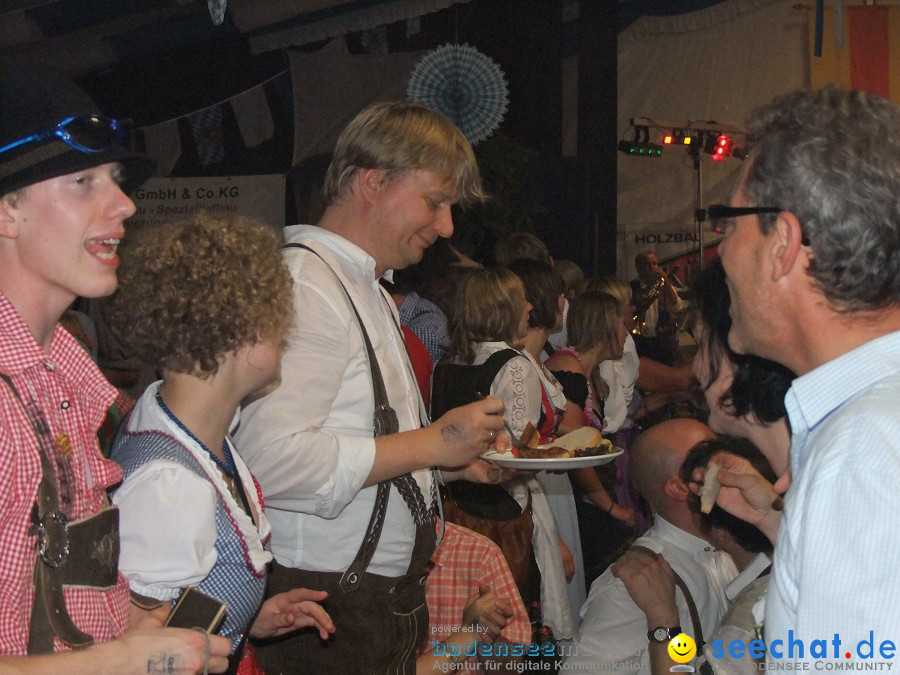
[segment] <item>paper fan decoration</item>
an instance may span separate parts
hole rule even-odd
[[[428,53],[415,65],[407,85],[407,99],[430,106],[455,122],[470,143],[474,144],[488,137],[499,126],[508,107],[508,87],[502,70],[493,60],[467,44],[446,44]]]

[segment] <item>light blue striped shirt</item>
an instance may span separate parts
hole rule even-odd
[[[791,464],[794,482],[785,497],[784,514],[775,551],[773,577],[766,604],[765,631],[769,662],[839,658],[843,663],[887,661],[878,653],[882,641],[889,640],[900,648],[900,331],[867,343],[795,380],[785,401],[793,432]],[[874,638],[874,658],[858,658],[858,642]],[[773,658],[772,641],[781,638],[783,659]],[[796,642],[790,654],[789,631],[804,644],[802,657]],[[825,652],[810,650],[814,639]],[[864,644],[862,657],[870,652]],[[835,646],[835,633],[842,642]]]

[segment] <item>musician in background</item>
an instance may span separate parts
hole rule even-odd
[[[652,250],[636,254],[635,263],[638,278],[631,281],[632,293],[632,301],[636,309],[636,326],[632,331],[638,354],[668,365],[674,365],[681,361],[678,351],[676,332],[676,317],[685,305],[674,287],[661,267],[657,256]]]

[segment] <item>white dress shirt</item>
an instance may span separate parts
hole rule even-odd
[[[621,429],[625,423],[628,415],[628,410],[632,400],[635,386],[639,373],[639,358],[634,341],[630,333],[626,333],[623,355],[620,359],[603,361],[598,365],[599,373],[609,387],[609,394],[604,402],[604,414],[606,422],[605,433],[613,433]]]
[[[764,599],[770,580],[770,574],[751,581],[733,601],[721,623],[703,649],[703,657],[710,665],[714,672],[732,675],[755,675],[765,669],[764,656],[760,658],[756,656],[760,651],[760,645],[752,645],[760,640],[756,627],[755,606]],[[737,640],[739,645],[732,645]]]
[[[684,302],[675,290],[675,295],[677,299],[675,303],[671,305],[668,304],[665,289],[663,289],[647,309],[644,316],[644,327],[642,334],[647,337],[655,337],[657,334],[657,329],[661,305],[666,307],[670,315],[670,321],[675,322],[677,312],[680,312],[685,306]]]
[[[852,661],[858,661],[856,645],[874,634],[876,660],[881,641],[900,638],[900,539],[897,535],[900,494],[895,481],[900,474],[900,330],[872,341],[794,380],[785,400],[793,434],[791,453],[792,485],[786,494],[765,611],[765,635],[768,646],[775,638],[784,640],[784,658],[772,662],[814,660],[809,651],[810,641],[839,635],[841,662],[849,651]],[[804,658],[788,658],[788,631],[805,643]]]
[[[555,349],[561,349],[567,346],[568,342],[567,325],[566,327],[569,308],[569,303],[568,299],[564,298],[562,325],[559,331],[550,334],[548,340]],[[542,359],[545,359],[550,355],[542,354]]]
[[[315,255],[303,249],[286,248],[283,255],[294,279],[293,298],[295,319],[282,360],[282,384],[276,391],[246,407],[235,441],[261,484],[273,530],[272,547],[276,559],[283,565],[316,571],[345,571],[356,555],[373,511],[377,486],[363,487],[376,459],[373,431],[374,395],[369,363],[358,321],[334,273]],[[427,420],[403,340],[395,307],[375,277],[375,260],[363,250],[342,237],[315,226],[299,225],[285,228],[285,241],[308,244],[319,252],[344,283],[364,323],[379,364],[390,404],[396,411],[401,432],[421,427]],[[403,499],[392,486],[382,535],[367,571],[387,576],[399,576],[407,570],[415,535],[415,524]],[[421,470],[413,473],[426,501],[430,505],[431,471]]]
[[[649,628],[644,612],[634,603],[622,582],[608,569],[593,582],[581,613],[582,621],[566,663],[569,670],[607,670],[622,673],[650,675],[650,666],[647,632]],[[695,602],[705,637],[711,634],[727,609],[726,587],[737,575],[737,570],[730,556],[707,542],[678,528],[656,514],[653,527],[634,543],[662,554],[687,585]],[[676,601],[682,631],[694,637],[690,614],[682,593],[676,589]]]

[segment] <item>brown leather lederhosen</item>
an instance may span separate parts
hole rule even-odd
[[[427,508],[416,480],[408,473],[378,484],[374,509],[359,551],[345,572],[317,572],[285,567],[275,562],[269,576],[268,596],[299,587],[329,591],[329,596],[324,604],[336,626],[336,631],[328,641],[321,641],[316,631],[309,629],[259,644],[256,650],[258,661],[268,675],[283,673],[396,674],[414,673],[417,650],[427,637],[428,613],[424,597],[427,569],[436,541],[435,508]],[[391,485],[395,485],[409,508],[416,522],[416,536],[407,572],[401,577],[387,577],[368,572],[367,568],[376,549],[383,526]],[[399,424],[395,411],[390,407],[380,369],[364,325],[343,283],[335,274],[356,317],[366,345],[375,398],[374,433],[376,437],[399,432]],[[306,249],[321,258],[317,252],[305,245],[287,244],[286,246]]]
[[[93,644],[93,637],[80,630],[69,615],[63,595],[64,585],[105,590],[114,587],[118,580],[119,539],[118,532],[118,508],[109,505],[99,512],[77,521],[70,521],[60,509],[56,479],[50,464],[52,449],[47,447],[45,419],[35,419],[8,375],[0,372],[0,379],[10,388],[35,432],[41,463],[41,479],[34,508],[37,536],[33,581],[34,594],[29,625],[28,654],[46,654],[54,651],[54,635],[72,649]]]

